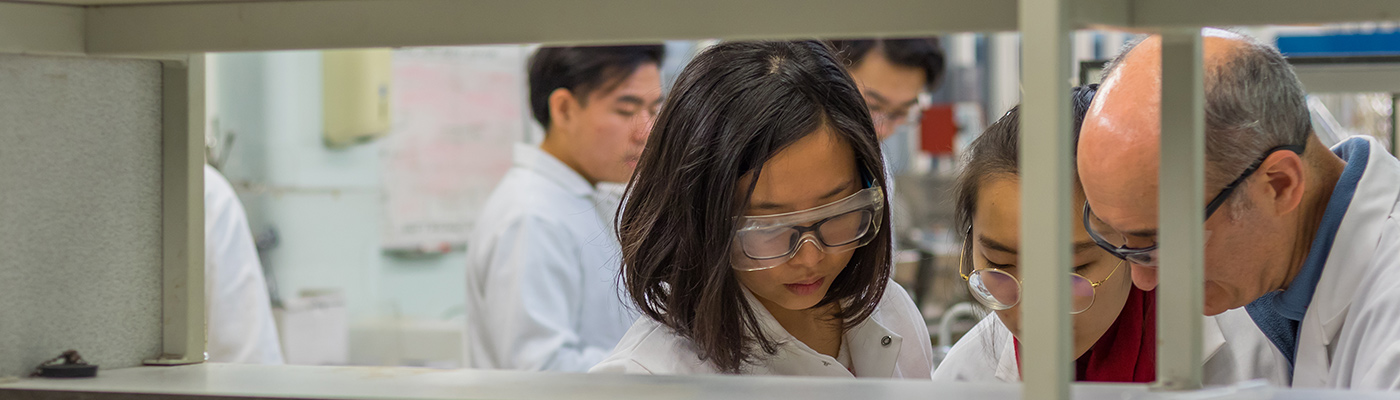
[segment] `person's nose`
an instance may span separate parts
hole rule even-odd
[[[1140,289],[1146,291],[1150,291],[1156,288],[1158,284],[1158,272],[1156,268],[1146,267],[1136,264],[1132,264],[1131,268],[1131,272],[1133,283]]]
[[[805,268],[815,267],[824,259],[826,254],[819,248],[815,238],[809,236],[803,238],[794,257],[787,263],[791,266]]]

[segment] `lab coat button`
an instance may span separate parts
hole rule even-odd
[[[892,341],[892,340],[890,336],[883,336],[881,340],[881,344],[883,347],[887,347],[891,345]]]

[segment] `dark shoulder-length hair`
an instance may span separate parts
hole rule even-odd
[[[742,367],[776,351],[776,341],[764,335],[731,266],[731,243],[753,187],[739,184],[740,177],[751,172],[761,174],[761,166],[785,147],[825,125],[854,150],[857,165],[874,185],[886,186],[882,156],[867,108],[854,82],[823,41],[734,42],[717,45],[698,55],[681,73],[659,116],[627,190],[625,205],[616,222],[622,250],[622,279],[631,299],[645,316],[656,320],[692,342],[700,357],[726,373],[738,373]],[[889,279],[891,243],[887,203],[876,240],[854,251],[850,264],[837,276],[820,305],[841,304],[837,317],[847,329],[871,316]]]
[[[961,235],[969,234],[975,213],[980,189],[989,177],[1000,175],[1019,176],[1019,130],[1021,122],[1018,104],[990,126],[970,144],[963,158],[963,166],[955,185],[955,221]],[[1087,111],[1098,88],[1098,84],[1074,87],[1071,94],[1072,128],[1073,140],[1077,144],[1080,130]],[[965,239],[963,249],[965,262],[970,262],[971,242]],[[1078,188],[1077,173],[1073,181]]]

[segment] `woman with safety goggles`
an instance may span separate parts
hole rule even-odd
[[[643,315],[594,372],[669,374],[755,374],[928,379],[932,365],[932,351],[924,321],[906,291],[890,281],[891,241],[882,157],[868,111],[856,86],[825,44],[816,41],[722,43],[697,56],[682,72],[658,118],[629,189],[617,226],[622,247],[623,283]]]
[[[1019,356],[1021,349],[1015,335],[1029,327],[1020,325],[1019,310],[1023,285],[1018,268],[1019,216],[1019,110],[1015,107],[971,143],[957,187],[956,217],[966,236],[959,271],[974,299],[994,311],[958,342],[933,374],[934,380],[989,381],[1015,382],[1020,380]],[[1126,262],[1101,248],[1082,225],[1074,229],[1074,265],[1071,274],[1071,308],[1077,381],[1103,382],[1150,382],[1156,379],[1156,295],[1133,286]],[[1227,384],[1260,377],[1287,386],[1287,371],[1255,360],[1272,360],[1276,352],[1243,309],[1204,318],[1204,378],[1206,384]],[[1073,89],[1074,131],[1076,135],[1098,85]],[[1076,205],[1084,203],[1083,192],[1076,190]]]

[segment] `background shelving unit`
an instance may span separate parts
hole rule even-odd
[[[559,0],[42,0],[0,3],[0,54],[65,56],[156,60],[162,63],[162,168],[149,173],[162,182],[162,243],[164,286],[158,289],[164,297],[163,355],[149,363],[180,364],[202,361],[202,242],[201,152],[203,137],[203,53],[214,52],[541,42],[579,44],[640,42],[664,39],[785,39],[807,37],[910,36],[971,31],[1021,31],[1023,38],[1022,70],[1024,112],[1023,251],[1026,267],[1026,324],[1047,327],[1026,333],[1025,384],[1020,392],[992,384],[981,394],[1042,399],[1071,398],[1067,268],[1069,259],[1071,153],[1067,95],[1070,81],[1069,33],[1075,29],[1100,28],[1159,33],[1164,36],[1163,158],[1196,160],[1161,169],[1162,186],[1179,188],[1160,195],[1163,257],[1161,296],[1183,300],[1161,303],[1159,385],[1171,389],[1196,389],[1200,381],[1201,238],[1203,134],[1199,27],[1208,26],[1333,23],[1400,20],[1400,1],[1390,0],[777,0],[623,0],[601,1]],[[890,389],[906,384],[861,382],[876,387],[866,394],[902,397],[912,392]],[[0,384],[0,389],[63,389],[31,383]],[[699,385],[684,378],[665,378],[681,389]],[[1283,391],[1279,398],[1311,398],[1303,392]],[[199,367],[203,374],[229,373],[226,368]],[[695,397],[736,394],[729,392],[696,393]],[[1076,397],[1091,396],[1093,391],[1075,390]],[[203,393],[196,384],[183,393]]]

